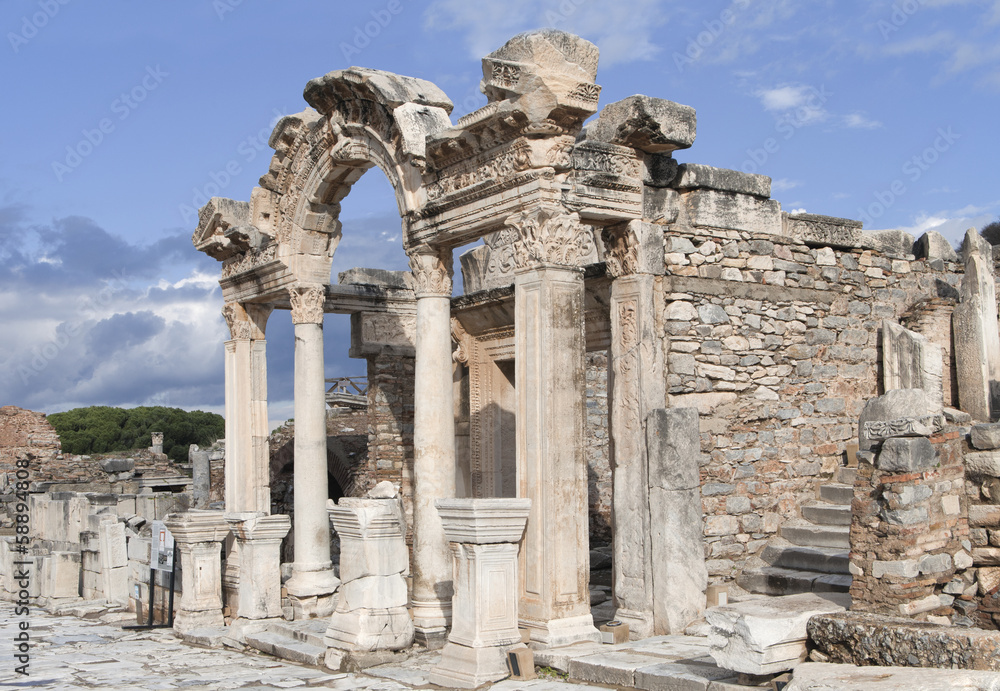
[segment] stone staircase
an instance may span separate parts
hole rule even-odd
[[[802,519],[790,521],[783,525],[778,536],[772,539],[758,557],[750,560],[737,580],[739,585],[750,592],[769,595],[785,595],[808,592],[848,592],[852,581],[848,567],[851,504],[856,469],[840,467],[834,481],[820,486],[817,500],[802,506]]]
[[[327,647],[324,641],[324,636],[328,623],[326,619],[309,619],[300,621],[282,621],[268,622],[264,630],[245,634],[245,644],[249,647],[285,660],[309,665],[318,666],[323,664]]]

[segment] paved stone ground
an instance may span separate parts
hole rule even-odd
[[[346,690],[393,691],[432,687],[427,684],[427,672],[439,659],[439,652],[422,653],[401,664],[372,668],[368,674],[338,674],[284,662],[267,656],[237,651],[200,648],[184,644],[167,629],[132,631],[122,629],[122,623],[134,624],[134,614],[107,614],[102,621],[52,615],[33,607],[29,615],[31,643],[29,677],[17,674],[13,639],[23,618],[14,616],[14,604],[0,601],[0,689],[113,689],[120,691],[139,689],[263,689],[318,688]],[[571,691],[598,687],[569,683],[559,680],[540,680],[528,682],[503,681],[493,686],[496,691],[513,691],[519,689]]]

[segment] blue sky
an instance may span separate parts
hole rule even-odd
[[[276,117],[305,108],[301,94],[307,80],[354,64],[430,79],[456,103],[452,121],[486,103],[478,89],[482,57],[522,30],[551,26],[583,35],[601,48],[602,105],[639,92],[696,107],[699,133],[692,149],[676,153],[680,160],[767,174],[784,209],[864,219],[866,229],[939,230],[955,243],[967,227],[980,227],[1000,215],[998,108],[1000,92],[1000,3],[996,0],[795,1],[775,0],[717,2],[560,0],[382,0],[348,3],[260,0],[191,0],[176,3],[64,0],[5,0],[0,6],[0,77],[3,88],[0,181],[0,402],[53,413],[80,405],[166,405],[222,412],[224,327],[217,263],[195,251],[190,242],[198,206],[212,194],[246,200],[271,158],[266,139]],[[343,206],[344,237],[335,256],[335,271],[358,265],[405,269],[398,217],[387,181],[375,170],[361,180]],[[270,413],[275,422],[291,416],[293,343],[288,313],[275,313],[268,327]],[[329,316],[326,323],[328,376],[364,373],[364,362],[348,359],[348,318]]]

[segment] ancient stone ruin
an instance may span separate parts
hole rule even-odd
[[[357,67],[331,72],[305,85],[306,110],[281,119],[269,140],[276,154],[247,201],[213,198],[201,211],[193,245],[219,261],[226,322],[225,510],[179,512],[170,517],[188,574],[177,627],[199,643],[218,639],[208,628],[228,624],[226,636],[273,653],[281,648],[282,627],[318,619],[311,661],[347,670],[398,658],[412,645],[447,649],[431,681],[469,687],[506,676],[502,654],[529,646],[539,660],[584,681],[651,688],[678,670],[609,663],[601,652],[608,618],[628,627],[628,638],[712,633],[689,644],[692,658],[711,652],[719,666],[682,671],[712,679],[759,683],[804,661],[996,670],[1000,615],[1000,349],[993,250],[971,230],[958,253],[937,233],[865,232],[855,220],[783,212],[767,177],[675,160],[696,141],[694,108],[640,94],[599,108],[597,47],[571,34],[547,29],[517,36],[483,59],[484,107],[452,123],[449,97],[428,81]],[[331,279],[332,258],[341,240],[340,205],[354,183],[374,167],[393,184],[411,272],[354,269]],[[368,361],[367,451],[355,466],[330,467],[322,321],[327,313],[351,314],[351,355]],[[290,522],[272,511],[266,384],[268,318],[275,309],[290,310],[295,332],[295,436],[279,467],[294,467],[290,560],[277,548]],[[591,606],[591,539],[611,536],[612,611],[597,620]],[[455,296],[452,281],[456,255],[465,291]],[[860,645],[876,629],[891,646]]]

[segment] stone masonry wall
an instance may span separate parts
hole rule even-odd
[[[590,534],[591,544],[611,541],[612,474],[610,466],[609,455],[607,377],[608,372],[606,351],[588,352],[586,359],[586,455],[588,470],[588,497]]]
[[[798,516],[800,504],[814,497],[818,481],[829,477],[842,462],[847,445],[857,438],[856,420],[865,401],[879,393],[879,329],[882,319],[899,320],[913,305],[931,296],[953,294],[962,267],[955,263],[927,261],[860,248],[811,247],[786,236],[713,229],[670,228],[666,235],[667,275],[663,278],[669,407],[697,407],[701,415],[702,449],[708,460],[702,471],[707,566],[713,581],[731,580],[748,557],[759,552],[785,519]]]

